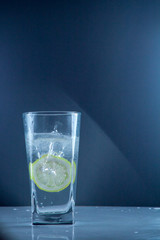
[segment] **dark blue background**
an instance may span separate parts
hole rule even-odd
[[[31,2],[15,1],[2,3],[0,7],[0,128],[1,135],[0,150],[0,186],[1,192],[0,205],[30,205],[30,193],[24,141],[22,118],[22,112],[28,111],[51,110],[76,110],[82,112],[81,140],[80,149],[77,196],[77,205],[127,205],[156,206],[160,205],[160,55],[160,1],[141,0],[125,1],[112,0],[100,1],[35,1]]]

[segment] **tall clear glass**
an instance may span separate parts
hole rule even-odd
[[[59,224],[74,223],[74,211],[76,196],[76,186],[77,178],[78,160],[80,129],[80,125],[81,113],[75,112],[62,112],[31,112],[23,113],[23,117],[25,137],[26,148],[28,167],[31,185],[31,195],[32,217],[32,224]]]

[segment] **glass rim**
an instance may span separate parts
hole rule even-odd
[[[63,115],[72,115],[74,114],[81,115],[81,112],[73,111],[35,111],[31,112],[26,112],[22,113],[23,116],[28,115],[33,115],[42,116],[46,116],[50,115],[53,116],[60,115],[58,116]]]

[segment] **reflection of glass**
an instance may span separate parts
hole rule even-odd
[[[43,235],[38,235],[38,236],[37,240],[45,240],[49,239],[60,240],[69,240],[69,238],[64,236],[59,236],[47,235],[41,234]]]
[[[78,166],[79,135],[80,127],[80,113],[74,112],[31,112],[23,114],[26,148],[29,171],[31,182],[31,192],[32,214],[33,224],[49,224],[74,223],[74,209],[76,193],[76,174]]]
[[[34,225],[32,228],[32,240],[52,240],[50,239],[57,240],[74,240],[74,226],[70,227],[65,226],[62,228],[56,228],[56,226],[53,230],[53,228],[36,228]]]

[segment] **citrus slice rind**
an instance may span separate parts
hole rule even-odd
[[[56,156],[50,155],[43,155],[41,158],[37,159],[34,163],[30,163],[29,166],[30,179],[34,181],[34,182],[38,188],[44,191],[51,192],[57,192],[61,191],[69,186],[71,182],[71,164],[67,159]],[[76,173],[76,165],[74,162],[73,178],[73,182],[75,181]]]
[[[74,160],[73,162],[73,184],[75,182],[76,176],[76,164]]]

